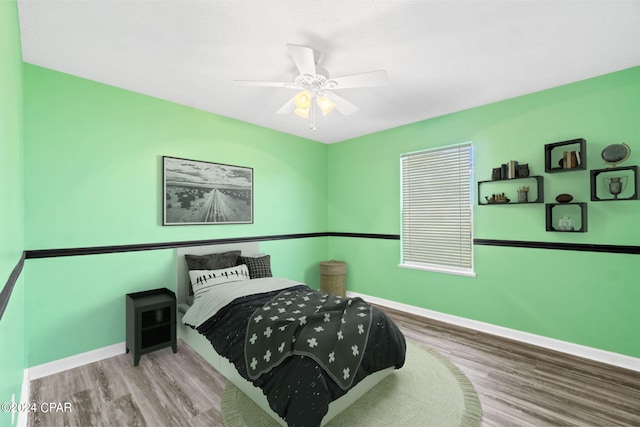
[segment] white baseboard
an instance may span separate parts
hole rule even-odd
[[[347,296],[354,297],[360,297],[369,302],[428,318],[506,338],[561,352],[600,362],[640,372],[640,359],[617,353],[581,345],[503,327],[418,307],[349,291]]]
[[[125,341],[116,344],[90,351],[54,361],[32,367],[28,369],[28,377],[29,381],[44,377],[98,361],[125,353],[126,349]]]
[[[348,291],[348,297],[360,297],[372,303],[396,309],[428,318],[506,338],[573,355],[600,362],[640,372],[640,359],[625,355],[546,337],[443,313],[367,295]],[[81,366],[125,353],[126,349],[125,341],[116,344],[29,368],[25,370],[21,396],[21,402],[29,401],[29,381]],[[26,416],[18,416],[18,426],[26,426]]]

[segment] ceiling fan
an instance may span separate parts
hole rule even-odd
[[[262,86],[287,88],[299,91],[278,110],[275,114],[288,114],[293,112],[299,116],[310,120],[310,130],[315,131],[316,108],[319,108],[324,117],[334,109],[345,115],[354,114],[359,108],[333,91],[343,89],[382,86],[387,84],[386,71],[380,70],[334,78],[330,78],[327,72],[318,67],[313,48],[291,44],[286,44],[299,73],[292,82],[274,82],[239,80],[234,81],[237,85],[248,86]]]

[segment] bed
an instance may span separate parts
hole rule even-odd
[[[325,424],[392,372],[404,365],[405,343],[402,333],[383,312],[357,298],[353,299],[324,294],[299,282],[271,276],[269,256],[259,252],[258,242],[183,248],[177,249],[177,294],[179,311],[178,336],[195,350],[280,424],[292,426],[319,426]],[[212,261],[220,268],[209,269]]]

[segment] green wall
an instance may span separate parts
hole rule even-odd
[[[317,232],[399,234],[399,155],[405,152],[469,141],[474,143],[476,180],[489,179],[491,168],[512,159],[530,164],[532,174],[544,175],[547,202],[561,192],[569,192],[579,201],[589,200],[588,173],[543,174],[543,144],[581,137],[587,139],[589,168],[600,168],[599,153],[608,144],[626,141],[634,152],[626,164],[640,164],[638,117],[640,109],[640,67],[331,145],[326,145],[52,71],[20,62],[16,4],[3,2],[0,14],[3,32],[0,68],[11,89],[0,94],[0,119],[13,124],[2,127],[2,198],[14,201],[15,207],[1,212],[0,233],[10,244],[1,248],[0,271],[6,279],[24,250],[72,248]],[[640,273],[637,255],[475,246],[476,278],[472,278],[398,268],[401,244],[395,240],[336,237],[262,241],[262,250],[273,255],[274,274],[318,285],[317,261],[328,258],[347,260],[349,290],[640,358],[637,304],[639,293],[632,279]],[[124,295],[129,292],[159,287],[175,288],[175,251],[170,249],[98,255],[28,259],[0,328],[2,343],[17,346],[17,353],[5,355],[0,373],[10,379],[0,397],[19,390],[23,366],[33,366],[124,341]],[[162,227],[161,161],[162,155],[254,167],[254,224]],[[589,233],[545,233],[543,205],[475,207],[475,238],[552,242],[639,245],[640,231],[634,221],[640,212],[640,202],[589,203]]]
[[[23,235],[23,198],[22,161],[22,63],[16,1],[1,1],[0,6],[0,290],[2,290],[20,259],[24,250]],[[15,285],[4,314],[0,321],[0,402],[11,402],[12,395],[19,401],[25,363],[24,325],[24,281],[20,277]],[[11,425],[11,414],[0,410],[0,425],[7,426]]]
[[[619,72],[331,145],[329,149],[329,227],[331,231],[400,234],[399,158],[402,153],[470,141],[474,144],[475,181],[491,179],[491,168],[511,160],[530,164],[531,174],[544,176],[546,202],[551,204],[558,193],[571,193],[577,201],[588,202],[588,233],[546,233],[544,204],[474,207],[474,238],[489,239],[622,245],[640,245],[640,201],[590,202],[588,171],[554,174],[544,174],[544,144],[578,138],[587,139],[588,169],[605,168],[599,154],[606,145],[625,141],[633,150],[625,165],[640,165],[640,66]],[[399,268],[400,241],[330,237],[329,248],[331,257],[348,261],[348,287],[353,291],[437,311],[640,358],[640,311],[636,309],[640,296],[637,278],[640,274],[640,258],[636,255],[480,246],[474,246],[476,278]]]
[[[103,246],[320,232],[327,231],[327,145],[307,140],[31,65],[24,65],[25,156],[25,244],[29,250]],[[154,250],[140,252],[27,260],[25,270],[26,298],[26,333],[29,338],[28,365],[32,366],[124,341],[124,295],[129,292],[160,287],[175,288],[175,250]],[[162,155],[250,167],[254,168],[254,224],[162,226]],[[261,248],[273,255],[273,273],[318,285],[316,264],[327,255],[327,237],[262,243]]]
[[[268,130],[263,128],[34,66],[25,65],[25,198],[26,244],[29,249],[37,249],[145,243],[304,232],[326,231],[327,223],[326,145]],[[162,155],[250,167],[254,168],[254,223],[217,226],[162,226]]]

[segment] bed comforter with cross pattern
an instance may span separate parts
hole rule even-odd
[[[263,390],[271,408],[291,426],[319,426],[328,409],[329,403],[343,395],[367,375],[389,367],[399,368],[404,364],[406,347],[403,334],[385,313],[358,298],[352,299],[321,293],[301,283],[284,289],[241,296],[220,308],[216,313],[197,327],[198,331],[207,337],[217,352],[232,362],[241,375]]]

